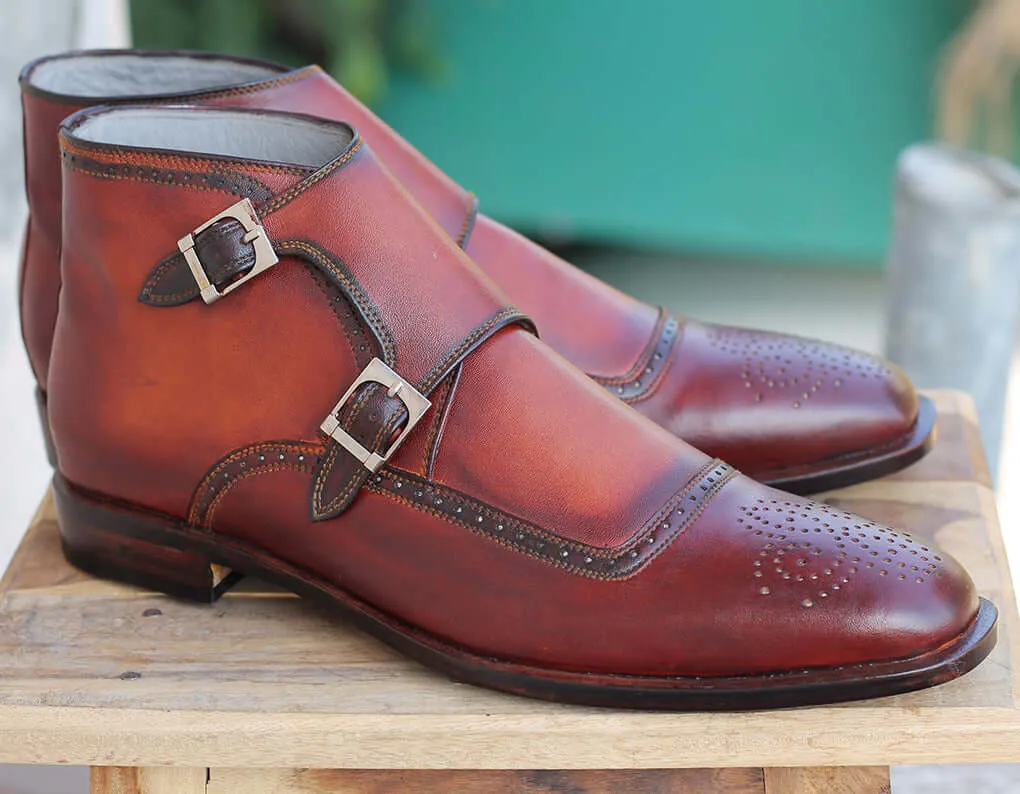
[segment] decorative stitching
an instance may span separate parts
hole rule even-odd
[[[311,473],[311,468],[323,450],[323,445],[297,441],[268,441],[242,447],[222,458],[211,467],[193,492],[188,511],[188,522],[194,525],[207,527],[212,522],[212,514],[220,502],[236,483],[255,473],[261,473],[266,470],[294,469]],[[303,456],[305,460],[285,460],[287,456]],[[280,455],[286,456],[281,464]]]
[[[280,209],[288,203],[344,166],[362,149],[363,140],[358,136],[353,139],[346,151],[331,163],[325,166],[313,175],[296,184],[267,203],[260,203],[259,210],[260,215],[264,217]]]
[[[474,346],[484,340],[489,332],[499,329],[513,322],[524,322],[531,326],[531,320],[514,306],[507,306],[476,327],[435,364],[421,380],[418,385],[418,390],[427,395],[434,387],[436,383],[444,377],[452,363],[456,362]]]
[[[303,262],[316,285],[327,301],[330,308],[340,325],[341,335],[347,343],[357,365],[364,369],[371,357],[377,351],[369,350],[367,342],[356,342],[355,338],[363,335],[367,339],[371,337],[370,329],[355,310],[345,294],[312,263]],[[342,302],[345,308],[340,308]]]
[[[363,320],[372,331],[381,349],[384,362],[393,369],[397,365],[397,347],[388,326],[379,311],[371,300],[362,290],[360,285],[348,271],[341,260],[312,243],[304,240],[288,240],[276,244],[275,248],[278,254],[304,255],[314,263],[331,275],[343,290],[346,295],[361,311]]]
[[[479,201],[477,197],[474,193],[468,193],[468,208],[464,218],[462,224],[459,234],[456,240],[457,245],[462,249],[466,249],[467,242],[474,227],[478,212],[479,206]]]
[[[280,77],[257,83],[252,83],[200,94],[190,95],[153,100],[155,102],[178,103],[186,100],[193,102],[199,99],[206,100],[229,96],[234,96],[261,92],[306,79],[314,74],[321,72],[320,67],[310,66],[286,74]]]
[[[635,402],[647,398],[656,390],[668,368],[671,358],[670,353],[677,346],[682,335],[680,320],[660,309],[660,315],[648,344],[636,363],[627,373],[613,377],[590,375],[591,378],[625,402]]]
[[[314,173],[315,168],[306,166],[271,163],[212,155],[203,155],[157,150],[146,150],[128,149],[112,144],[98,144],[65,137],[61,139],[61,150],[77,156],[88,157],[102,163],[117,164],[121,162],[150,167],[154,164],[158,166],[177,166],[188,169],[200,165],[220,170],[225,166],[231,166],[249,171],[300,176],[304,177]]]
[[[386,467],[369,479],[366,489],[492,540],[503,546],[578,575],[601,580],[620,580],[634,575],[662,554],[683,531],[699,518],[715,496],[738,472],[717,459],[701,467],[641,528],[622,544],[606,548],[568,539],[486,504],[446,486],[435,483],[412,473]],[[298,441],[269,441],[243,447],[227,455],[213,466],[196,489],[189,512],[189,524],[210,529],[215,511],[237,483],[251,477],[279,470],[297,470],[311,474],[314,457],[326,452],[326,457],[336,454],[336,444],[325,450],[322,445]],[[279,461],[279,455],[290,456],[289,460]]]
[[[502,545],[578,575],[608,581],[631,577],[663,553],[679,535],[699,517],[714,497],[737,472],[722,461],[715,460],[705,465],[636,533],[626,543],[610,548],[597,547],[567,539],[491,507],[451,489],[393,469],[384,469],[370,479],[367,489],[481,535]]]
[[[224,193],[259,200],[273,195],[268,187],[258,180],[245,174],[226,170],[214,170],[207,173],[201,173],[148,166],[109,164],[76,154],[63,153],[64,165],[74,171],[109,180],[147,183]]]
[[[458,365],[442,383],[446,385],[446,389],[434,414],[430,427],[430,433],[425,446],[424,461],[422,470],[425,477],[431,479],[433,475],[435,463],[442,435],[463,369],[463,365]]]

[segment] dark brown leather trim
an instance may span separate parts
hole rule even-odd
[[[366,384],[350,407],[345,406],[339,418],[344,429],[371,452],[381,452],[388,448],[394,437],[407,420],[407,411],[399,399],[387,396],[386,389],[377,384]],[[310,502],[312,519],[316,521],[328,520],[339,515],[348,507],[371,474],[358,460],[337,444],[331,443],[315,471]],[[531,328],[531,321],[514,307],[506,307],[479,324],[445,355],[416,385],[417,391],[427,397],[472,351],[501,329],[512,324],[522,324]]]
[[[406,473],[387,469],[372,477],[366,488],[480,534],[505,546],[576,574],[595,579],[616,580],[632,576],[662,553],[703,511],[715,496],[737,472],[727,464],[717,460],[707,464],[693,477],[627,542],[617,547],[603,548],[567,540],[553,533],[505,513],[454,490]]]
[[[378,474],[366,476],[366,489],[435,516],[522,553],[581,576],[603,580],[619,580],[634,575],[658,556],[700,515],[716,495],[736,473],[732,466],[713,459],[699,470],[624,544],[607,548],[571,541],[448,487],[410,473],[385,467]],[[209,529],[217,507],[236,484],[249,477],[284,469],[310,471],[312,458],[323,454],[323,446],[297,441],[268,441],[238,449],[218,461],[205,476],[193,495],[188,520],[192,525]]]
[[[188,513],[188,523],[198,527],[209,528],[217,507],[235,485],[250,477],[285,469],[302,471],[311,474],[316,461],[323,451],[323,446],[299,441],[267,441],[241,448],[232,452],[213,465],[193,493]]]
[[[648,397],[655,391],[668,367],[672,352],[677,346],[682,335],[681,320],[661,309],[650,340],[635,365],[625,374],[611,377],[590,375],[593,379],[608,391],[626,402],[635,402]]]
[[[434,415],[430,424],[429,440],[426,445],[425,458],[423,469],[425,478],[432,479],[436,460],[441,444],[447,418],[455,398],[463,367],[462,365],[458,365],[448,378],[444,380],[438,389],[446,389],[434,402],[433,411]]]
[[[371,332],[372,340],[377,348],[377,354],[391,369],[397,366],[397,350],[395,341],[390,330],[378,309],[340,258],[310,240],[289,240],[273,244],[279,256],[292,256],[300,258],[317,267],[329,281],[337,287],[350,303],[352,310],[359,315],[359,319],[365,330]],[[354,330],[355,337],[360,337],[360,332]]]
[[[126,164],[113,164],[92,159],[80,153],[62,149],[61,156],[66,167],[105,179],[154,183],[193,189],[220,191],[240,197],[247,197],[255,201],[262,201],[272,196],[270,189],[260,181],[246,174],[224,169],[201,172]]]
[[[363,369],[375,355],[383,358],[382,346],[372,329],[356,309],[347,295],[322,273],[315,265],[305,262],[306,268],[324,296],[337,319],[344,337],[358,366]]]
[[[457,245],[463,250],[465,250],[476,222],[479,209],[479,200],[475,194],[471,193],[469,196],[469,203],[461,229],[456,240]]]
[[[408,419],[406,407],[398,398],[388,396],[386,387],[369,382],[349,405],[344,407],[339,417],[341,425],[354,439],[371,452],[381,452],[388,448],[395,436]],[[313,521],[325,520],[339,515],[350,505],[371,473],[352,455],[331,439],[324,454],[314,472],[310,508]]]
[[[142,287],[138,300],[149,305],[164,307],[181,305],[199,297],[200,290],[182,253],[175,250],[153,268]],[[196,249],[211,281],[220,288],[245,274],[253,265],[251,244],[223,245],[227,239],[212,240],[215,226],[195,236]],[[275,195],[268,192],[254,203],[260,219],[264,219],[296,198],[315,184],[349,163],[361,148],[361,139],[355,136],[345,151],[331,163],[282,193]],[[226,248],[216,255],[219,265],[214,278],[201,255],[203,245],[207,256],[218,246]],[[274,248],[279,255],[286,253],[287,242],[278,243],[274,242]],[[298,251],[303,250],[302,241],[291,243]]]

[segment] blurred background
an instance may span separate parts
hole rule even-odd
[[[706,320],[783,330],[894,355],[922,385],[954,385],[975,393],[998,481],[1000,510],[1007,529],[1020,515],[1020,499],[1007,487],[1020,472],[1020,430],[1010,422],[1010,404],[1020,399],[1014,356],[1020,277],[1020,179],[1012,169],[1014,78],[1020,58],[1020,0],[715,0],[632,0],[189,0],[3,0],[0,27],[9,33],[0,57],[0,139],[9,153],[22,150],[17,71],[32,56],[78,47],[126,46],[205,49],[263,57],[296,66],[319,62],[454,179],[480,196],[483,211],[538,239],[583,268],[645,301]],[[0,459],[0,569],[6,564],[50,476],[35,418],[31,379],[17,326],[15,273],[24,215],[21,161],[9,156],[0,167],[0,424],[17,456]],[[975,767],[962,769],[895,769],[895,792],[1020,791],[1020,769]],[[83,771],[0,767],[0,794],[84,794],[88,780]],[[921,149],[911,161],[898,159],[906,146],[936,138],[1003,158],[989,161],[948,149]],[[1016,563],[1020,538],[1006,536]]]

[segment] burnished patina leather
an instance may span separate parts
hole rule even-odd
[[[935,418],[921,411],[914,389],[900,370],[877,357],[821,342],[707,324],[662,312],[628,297],[477,211],[478,202],[316,66],[290,71],[273,64],[204,54],[115,51],[66,54],[31,63],[22,74],[30,219],[23,270],[22,313],[25,340],[36,376],[45,391],[59,286],[60,190],[55,135],[58,122],[72,111],[88,105],[114,102],[193,103],[255,107],[305,112],[355,124],[386,165],[450,237],[536,322],[544,341],[633,408],[708,453],[725,459],[757,478],[805,491],[867,478],[905,465],[925,452]],[[258,198],[259,186],[235,185],[242,194]],[[222,82],[232,67],[245,77],[232,84]],[[241,179],[234,174],[204,175],[212,182]],[[63,68],[77,75],[65,86],[57,78]],[[136,75],[140,64],[148,66],[148,82]],[[173,180],[175,167],[170,163],[162,176]],[[86,78],[90,69],[100,72],[91,84]]]
[[[980,602],[968,576],[948,554],[896,530],[759,485],[630,410],[537,338],[528,319],[396,181],[348,125],[262,111],[149,107],[86,110],[66,122],[60,135],[64,186],[63,285],[49,374],[50,415],[61,465],[61,525],[69,555],[86,560],[82,533],[125,533],[124,549],[173,541],[190,554],[302,587],[371,615],[380,634],[404,650],[474,682],[559,699],[637,706],[776,705],[851,697],[936,683],[976,663],[932,665],[930,657],[989,634],[987,602]],[[432,401],[431,407],[390,461],[371,474],[319,426],[371,358],[378,358]],[[281,261],[213,304],[189,290],[178,241],[258,185],[254,209]],[[383,451],[407,419],[396,391],[370,384],[354,396],[340,423],[363,443]],[[243,245],[229,221],[196,236],[203,261],[232,261]],[[183,142],[226,139],[239,122],[266,144],[259,160]],[[332,142],[314,161],[291,162],[271,141],[278,129]],[[107,554],[94,570],[138,582],[136,571]],[[869,690],[890,668],[911,682]],[[152,130],[145,146],[125,131],[147,123]],[[80,519],[67,504],[81,504],[101,518]],[[768,699],[791,679],[802,689]],[[162,582],[174,572],[171,564],[148,582]],[[697,693],[695,701],[672,700],[679,691]]]

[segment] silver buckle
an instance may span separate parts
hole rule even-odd
[[[200,289],[201,297],[206,304],[210,304],[239,287],[261,273],[267,270],[278,262],[278,258],[267,235],[256,214],[252,202],[245,198],[215,216],[178,241],[178,247],[185,259]],[[195,251],[195,236],[204,231],[217,222],[227,218],[236,219],[246,231],[242,241],[253,244],[255,258],[254,265],[248,273],[226,286],[221,292],[210,280]]]
[[[393,455],[431,405],[430,401],[417,391],[414,387],[377,358],[373,358],[321,424],[319,428],[355,457],[368,469],[374,473]],[[342,428],[337,416],[344,406],[360,386],[367,382],[373,382],[388,387],[388,396],[400,399],[408,410],[408,418],[405,428],[383,455],[368,450]]]

